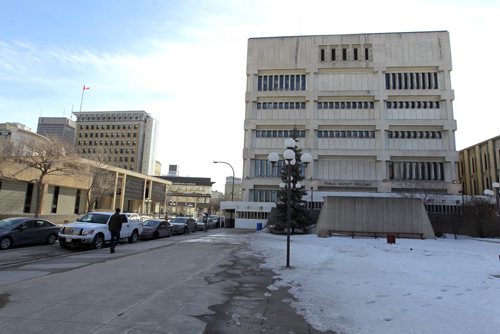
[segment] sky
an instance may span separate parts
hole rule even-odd
[[[179,176],[210,177],[215,183],[212,189],[223,191],[226,177],[233,174],[229,165],[213,164],[214,160],[227,162],[234,168],[236,177],[242,177],[243,132],[245,107],[247,40],[252,37],[448,30],[450,34],[453,68],[451,75],[455,95],[454,116],[457,121],[456,146],[458,150],[499,135],[498,126],[500,118],[492,98],[496,93],[500,69],[494,61],[500,52],[497,34],[500,29],[500,2],[495,0],[434,0],[405,1],[393,0],[344,2],[327,0],[240,0],[140,0],[43,0],[0,0],[0,122],[16,122],[24,124],[36,131],[38,117],[72,117],[71,111],[91,111],[144,110],[160,122],[158,159],[162,164],[162,173],[167,174],[169,165],[179,165]],[[83,85],[90,87],[81,98]]]
[[[395,244],[388,244],[384,238],[372,239],[341,237],[319,238],[315,235],[291,235],[290,269],[285,267],[286,255],[286,236],[273,235],[261,231],[247,236],[254,253],[264,259],[263,267],[275,271],[277,280],[269,289],[273,290],[288,286],[295,300],[288,300],[313,328],[323,331],[330,330],[340,333],[373,334],[427,333],[440,334],[485,334],[500,333],[500,240],[478,240],[462,236],[455,240],[452,236],[436,239],[397,239]]]

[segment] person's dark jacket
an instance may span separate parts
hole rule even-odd
[[[116,213],[111,216],[109,221],[108,226],[109,231],[114,232],[120,232],[122,227],[123,220],[123,216],[120,214]]]

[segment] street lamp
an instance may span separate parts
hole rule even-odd
[[[234,200],[234,190],[235,174],[233,166],[227,162],[221,161],[213,161],[214,164],[222,163],[228,165],[232,170],[232,181],[231,198],[231,202],[235,201]],[[233,222],[233,210],[231,210],[230,213],[230,219],[231,225]]]
[[[287,244],[286,263],[286,267],[290,267],[290,243],[291,221],[291,187],[294,186],[297,190],[302,186],[294,180],[292,184],[292,166],[303,163],[306,167],[312,160],[312,156],[308,153],[303,153],[298,162],[296,159],[296,153],[294,149],[297,143],[292,137],[285,140],[285,150],[283,153],[284,168],[286,169],[286,176],[287,174],[286,184],[281,184],[280,187],[285,187],[287,194],[287,201],[286,205],[287,209]],[[272,164],[273,168],[280,159],[278,153],[272,152],[268,156],[268,161]]]

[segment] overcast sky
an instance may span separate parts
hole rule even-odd
[[[159,149],[157,159],[163,164],[163,173],[167,173],[169,164],[178,164],[181,176],[209,177],[216,182],[214,189],[223,191],[226,176],[232,175],[229,165],[213,165],[212,160],[226,161],[234,167],[237,178],[242,176],[243,129],[247,39],[251,37],[445,30],[450,32],[453,64],[452,85],[455,92],[454,115],[458,125],[456,136],[458,150],[500,134],[499,128],[500,113],[496,98],[500,68],[496,63],[500,50],[498,35],[500,31],[500,1],[493,0],[473,1],[448,0],[432,1],[425,0],[413,1],[390,0],[345,2],[329,0],[254,0],[248,1],[168,0],[0,0],[0,122],[20,122],[36,130],[38,117],[70,117],[72,110],[79,111],[83,84],[91,88],[85,92],[82,111],[119,110],[145,110],[160,122]]]

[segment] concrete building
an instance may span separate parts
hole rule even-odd
[[[124,212],[137,212],[143,214],[157,214],[162,217],[166,211],[166,194],[172,182],[162,179],[115,167],[98,164],[90,160],[80,159],[81,170],[78,174],[70,175],[57,174],[46,176],[43,189],[44,195],[41,205],[41,214],[55,222],[71,221],[88,210],[89,191],[92,191],[91,180],[93,169],[97,168],[105,170],[113,181],[108,191],[104,192],[92,209],[112,211],[116,207],[122,208]],[[29,216],[35,213],[36,189],[33,185],[33,180],[37,177],[36,170],[27,170],[25,166],[20,166],[10,163],[0,162],[0,167],[4,176],[0,176],[0,219],[13,216]],[[11,174],[19,175],[15,179],[4,177]],[[22,169],[22,173],[15,172]]]
[[[15,141],[28,140],[26,141],[35,140],[45,140],[44,136],[32,132],[30,128],[22,124],[18,123],[13,123],[10,122],[6,123],[0,123],[0,155],[1,153],[2,146],[11,141]]]
[[[58,138],[67,143],[73,145],[75,140],[76,126],[76,122],[70,119],[63,117],[39,117],[37,129],[37,133],[45,136],[49,136]]]
[[[75,145],[77,151],[82,157],[99,160],[107,164],[149,175],[155,175],[155,161],[157,146],[158,122],[145,111],[93,111],[73,112],[77,117],[77,127]]]
[[[269,152],[283,153],[285,139],[291,136],[292,130],[297,129],[298,148],[313,155],[313,161],[305,170],[305,189],[323,193],[352,192],[378,193],[427,192],[456,195],[460,189],[456,167],[458,159],[455,143],[456,120],[454,120],[452,103],[454,98],[450,76],[452,68],[449,33],[445,31],[423,32],[252,38],[248,41],[247,66],[247,84],[244,132],[243,171],[243,200],[251,202],[275,202],[280,180],[278,171],[272,168],[267,159]]]
[[[500,182],[500,135],[464,149],[459,152],[459,157],[460,161],[459,168],[459,179],[463,187],[463,193],[466,195],[483,195],[485,189],[495,190],[491,187],[494,182]]]

